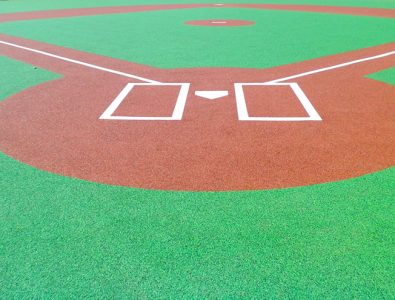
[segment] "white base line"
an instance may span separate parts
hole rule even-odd
[[[3,44],[14,47],[41,54],[62,60],[95,69],[134,79],[149,83],[163,83],[158,81],[153,80],[131,74],[118,71],[112,69],[106,68],[91,64],[57,55],[51,53],[30,48],[7,42],[0,40],[0,44]],[[378,55],[364,58],[352,61],[314,70],[294,75],[265,82],[266,83],[273,83],[285,81],[292,79],[303,77],[310,75],[327,71],[343,67],[367,61],[381,58],[395,54],[395,50]]]
[[[131,74],[123,72],[118,71],[111,69],[91,64],[76,60],[57,55],[47,52],[34,49],[7,42],[0,40],[0,44],[3,44],[14,47],[33,52],[41,54],[47,56],[59,59],[65,61],[80,65],[94,69],[100,70],[102,71],[111,73],[122,76],[139,80],[144,82],[151,83],[162,83],[157,81],[138,76]]]
[[[285,81],[292,79],[303,77],[310,75],[327,71],[339,68],[345,67],[351,65],[356,64],[367,61],[381,58],[395,54],[395,51],[391,51],[378,55],[364,58],[344,63],[339,64],[332,66],[318,69],[311,71],[298,74],[287,77],[282,78],[266,82],[267,83],[273,83]]]

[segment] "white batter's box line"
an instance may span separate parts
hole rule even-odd
[[[294,82],[286,83],[279,83],[270,82],[266,83],[234,83],[235,90],[236,104],[239,121],[257,121],[266,122],[270,121],[287,122],[312,121],[322,121],[322,119],[308,98],[298,84]],[[253,117],[249,116],[247,105],[243,89],[243,86],[289,86],[292,90],[309,116],[305,117],[269,117],[271,116]]]
[[[190,85],[190,83],[128,83],[119,94],[108,107],[98,119],[105,120],[119,120],[128,121],[132,120],[137,121],[139,120],[144,121],[175,121],[182,120]],[[180,86],[180,91],[177,98],[174,109],[171,116],[113,116],[114,112],[116,111],[123,101],[132,90],[136,86]]]

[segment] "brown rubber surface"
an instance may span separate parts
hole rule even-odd
[[[394,136],[393,125],[395,87],[363,77],[395,65],[395,57],[391,56],[292,80],[299,84],[323,118],[323,122],[238,122],[233,82],[263,82],[395,50],[394,43],[270,69],[207,68],[163,70],[10,36],[0,35],[2,40],[163,82],[191,83],[183,121],[115,121],[98,119],[127,83],[138,81],[0,44],[0,52],[7,56],[62,74],[64,78],[36,86],[12,96],[0,104],[0,150],[23,162],[41,169],[60,174],[103,183],[136,187],[170,190],[240,190],[277,188],[307,185],[344,179],[384,169],[394,164]],[[267,107],[253,99],[253,112],[279,113],[284,111],[284,116],[303,113],[296,107],[290,107],[291,100],[284,90],[285,99],[274,106],[269,98]],[[195,96],[195,90],[228,90],[229,96],[211,101]],[[155,101],[151,96],[152,91],[146,90],[146,98]],[[136,111],[126,105],[124,113]],[[171,96],[172,90],[163,93]]]

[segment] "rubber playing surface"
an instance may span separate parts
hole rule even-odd
[[[366,298],[391,299],[395,293],[394,240],[394,190],[395,9],[391,1],[257,1],[220,5],[202,1],[198,4],[150,1],[33,2],[35,1],[0,1],[0,141],[1,188],[0,199],[0,296],[5,299],[56,298]]]

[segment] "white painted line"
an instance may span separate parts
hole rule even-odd
[[[318,113],[315,109],[312,104],[303,91],[297,83],[290,83],[290,85],[295,94],[308,114],[311,121],[322,121],[322,119]]]
[[[201,97],[212,100],[220,98],[227,96],[229,95],[228,91],[195,91],[195,95]]]
[[[395,51],[391,51],[382,54],[364,58],[343,63],[335,65],[328,67],[318,69],[302,73],[270,81],[266,82],[267,83],[273,83],[285,81],[292,79],[303,77],[310,75],[327,71],[352,65],[360,63],[385,57],[395,54]]]
[[[271,83],[235,83],[234,86],[235,87],[236,103],[238,118],[241,121],[292,121],[290,122],[299,121],[322,121],[322,119],[309,100],[297,83]],[[248,111],[245,97],[243,89],[243,86],[288,86],[291,88],[306,111],[309,117],[250,117]]]
[[[225,4],[214,4],[212,5],[219,6],[223,6]]]
[[[288,83],[278,83],[294,79],[299,78],[348,66],[393,55],[395,54],[395,50],[385,53],[343,63],[310,71],[261,83],[235,83],[235,87],[236,103],[239,120],[246,121],[320,121],[322,120],[318,113],[313,106],[298,84],[294,82]],[[139,80],[147,83],[141,84],[129,83],[113,101],[103,114],[101,115],[100,119],[119,120],[181,120],[186,102],[190,84],[188,83],[169,83],[167,84],[135,75],[91,64],[46,52],[0,40],[0,44],[11,46],[55,58],[87,67],[122,76]],[[308,117],[249,117],[243,89],[243,85],[286,85],[290,86],[308,114]],[[135,85],[177,85],[181,86],[180,92],[173,113],[171,117],[147,117],[111,116]],[[212,21],[217,22],[226,23],[222,21]],[[205,91],[196,91],[200,93]],[[222,4],[213,4],[216,5],[224,5]]]
[[[65,61],[80,65],[91,68],[111,73],[122,76],[139,80],[144,82],[151,83],[160,83],[160,82],[142,77],[127,73],[118,71],[111,69],[87,63],[77,60],[72,59],[57,55],[48,52],[37,50],[32,48],[26,47],[12,43],[7,42],[0,40],[0,44],[4,44],[10,46],[37,53],[47,56],[59,59]]]
[[[0,40],[0,44],[3,44],[14,47],[41,54],[59,59],[77,64],[96,69],[107,72],[126,77],[131,78],[137,79],[149,83],[161,83],[161,82],[153,80],[127,73],[118,71],[111,69],[102,67],[95,65],[72,59],[57,55],[51,53],[30,48]],[[310,75],[327,71],[367,61],[381,58],[389,56],[395,54],[395,51],[391,51],[382,54],[364,58],[343,63],[331,66],[310,71],[302,73],[269,81],[264,83],[273,83],[285,81]],[[224,5],[222,4],[213,4],[216,5]]]
[[[293,122],[310,121],[314,121],[312,118],[308,117],[248,117],[248,119],[240,120],[241,121],[251,121],[260,122],[264,121],[269,122]]]
[[[243,90],[243,85],[239,83],[236,83],[234,84],[235,90],[236,106],[239,120],[244,121],[249,120],[249,116],[246,103],[245,96]]]
[[[99,119],[104,120],[121,120],[128,121],[132,120],[137,121],[139,120],[144,121],[171,121],[182,120],[183,114],[185,107],[190,85],[189,83],[128,83],[99,118]],[[114,116],[113,113],[117,110],[120,105],[135,86],[181,86],[180,91],[173,111],[171,116],[148,117],[146,116]]]
[[[110,118],[106,118],[105,120],[109,120],[126,121],[173,121],[176,120],[172,117],[141,117],[135,116],[137,117],[121,116],[111,116]],[[102,119],[104,118],[99,118]]]
[[[111,119],[112,117],[112,115],[122,102],[132,89],[133,89],[134,85],[130,83],[128,83],[120,93],[113,101],[103,113],[100,117],[99,119]]]
[[[215,24],[225,24],[228,22],[224,21],[213,21],[210,23]]]
[[[181,85],[181,89],[176,103],[172,116],[173,120],[182,120],[182,118],[185,107],[188,94],[190,85],[190,83],[182,83]]]

